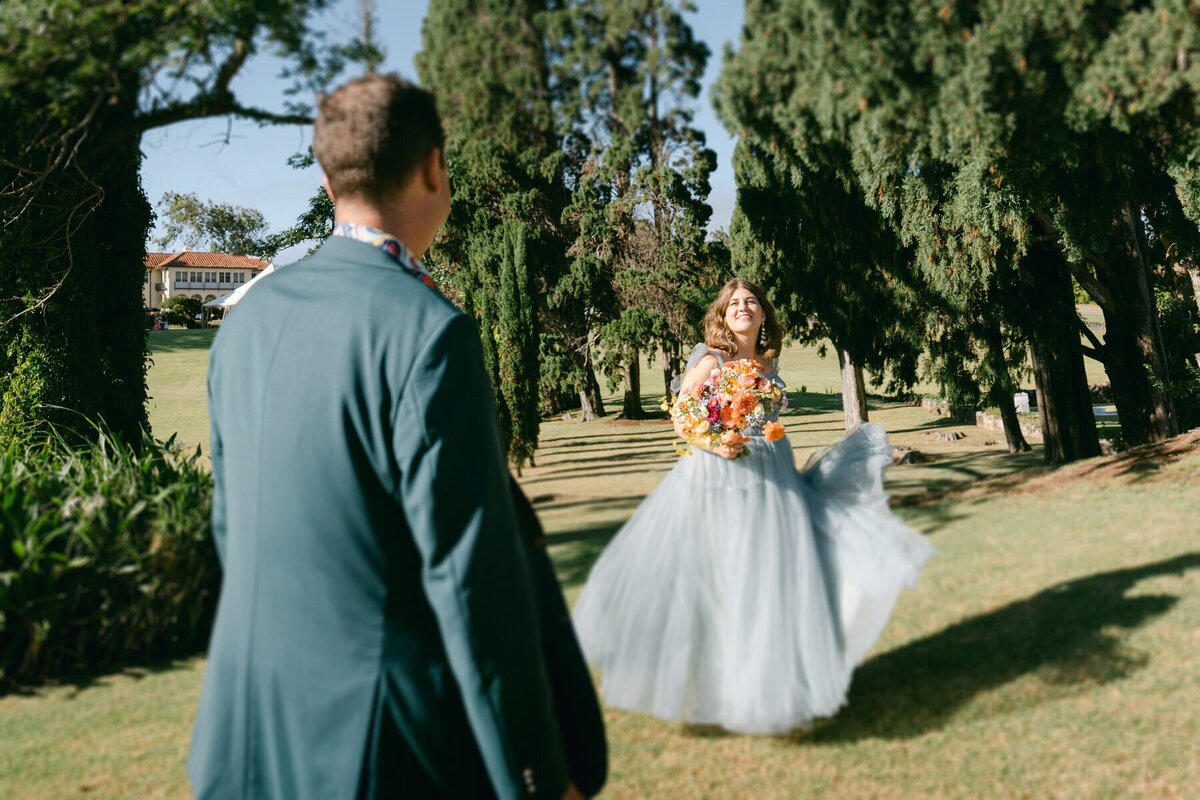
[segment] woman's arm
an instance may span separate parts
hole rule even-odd
[[[680,384],[679,392],[682,393],[684,389],[704,380],[707,379],[712,370],[716,367],[718,362],[716,356],[709,354],[703,357],[686,372]],[[685,438],[678,420],[672,417],[674,429],[679,438]]]
[[[685,388],[707,379],[713,369],[718,366],[718,361],[715,355],[709,354],[701,358],[685,375],[680,385],[681,393]],[[697,442],[692,444],[727,458],[732,458],[739,454],[744,447],[744,444],[728,445],[723,445],[713,448],[705,447]],[[675,432],[681,438],[686,438],[681,428],[679,421],[673,417],[672,419]]]

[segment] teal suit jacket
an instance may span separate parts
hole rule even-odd
[[[212,348],[209,376],[215,537],[225,572],[188,764],[193,791],[204,798],[503,797],[560,797],[568,782],[568,765],[547,677],[535,597],[497,430],[494,403],[474,323],[373,246],[333,237],[312,256],[258,283],[225,320]]]

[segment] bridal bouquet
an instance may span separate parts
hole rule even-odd
[[[745,431],[760,428],[767,441],[776,441],[784,435],[784,426],[776,421],[766,421],[777,409],[786,408],[786,397],[776,384],[760,375],[760,365],[752,359],[730,361],[720,368],[714,368],[707,379],[691,385],[682,390],[671,408],[672,417],[679,422],[685,438],[689,443],[707,449],[749,441]],[[748,453],[744,448],[738,456]]]

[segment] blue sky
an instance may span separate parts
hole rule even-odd
[[[221,117],[182,123],[144,134],[142,184],[151,203],[156,204],[166,191],[195,192],[201,199],[256,208],[264,214],[273,232],[288,226],[307,208],[307,200],[321,181],[319,169],[297,170],[287,166],[286,157],[309,146],[311,136],[308,126],[266,126]],[[707,43],[712,53],[706,70],[704,95],[696,105],[696,126],[704,131],[718,161],[709,201],[714,211],[709,230],[728,227],[737,194],[731,164],[734,141],[717,119],[711,103],[711,88],[719,73],[724,43],[736,40],[742,24],[742,4],[736,0],[700,0],[698,13],[687,15],[697,37]],[[382,69],[416,80],[413,57],[421,48],[420,30],[428,0],[380,0],[377,4],[380,34],[387,56]],[[284,81],[279,80],[280,63],[268,55],[249,59],[233,85],[243,102],[275,110],[282,108]],[[345,41],[353,36],[358,4],[355,0],[340,0],[320,18],[332,38]],[[287,263],[301,257],[307,248],[303,246],[279,253],[278,262]],[[156,238],[161,232],[156,228],[151,235]],[[159,249],[152,241],[148,249]]]

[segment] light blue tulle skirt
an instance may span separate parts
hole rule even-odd
[[[732,462],[701,450],[683,457],[646,499],[598,558],[572,613],[580,641],[590,665],[601,673],[601,694],[609,706],[746,733],[782,733],[835,713],[845,700],[854,667],[866,656],[886,623],[901,588],[912,587],[934,549],[923,535],[909,529],[888,507],[881,474],[892,458],[886,434],[878,425],[864,424],[798,473],[787,438],[772,443],[755,436],[747,445],[750,455]]]

